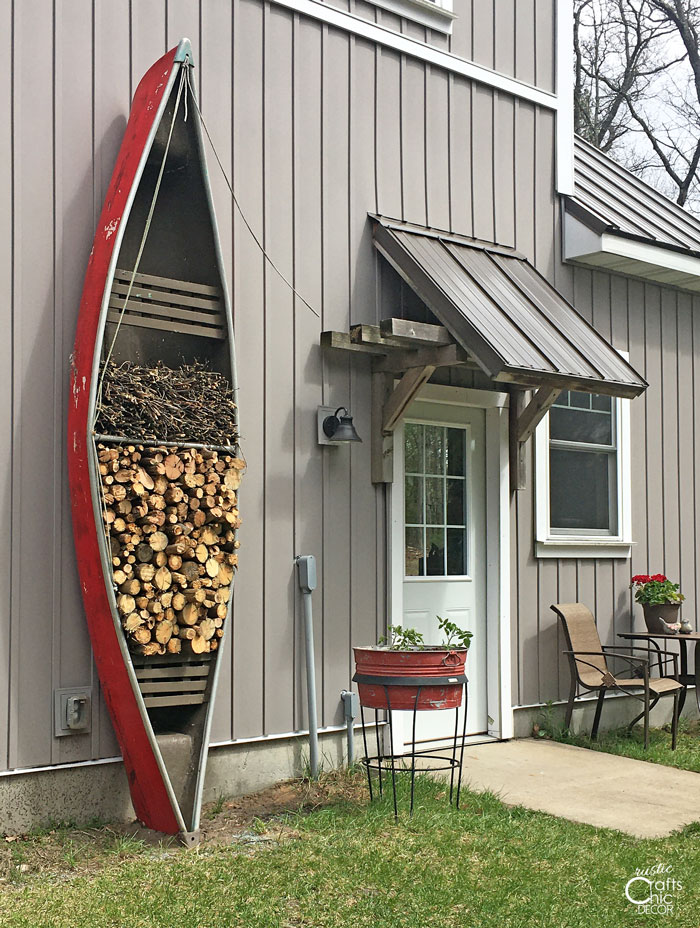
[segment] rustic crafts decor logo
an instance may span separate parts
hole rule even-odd
[[[675,894],[682,891],[684,885],[672,875],[672,865],[659,863],[647,868],[635,868],[635,874],[627,882],[625,886],[625,898],[635,906],[637,914],[671,915],[674,910]]]

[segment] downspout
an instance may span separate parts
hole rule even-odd
[[[316,563],[314,555],[296,556],[299,586],[301,591],[304,614],[305,649],[306,663],[307,693],[309,736],[309,748],[310,774],[312,779],[318,779],[318,737],[315,668],[315,658],[313,632],[312,601],[312,591],[317,587],[316,568]]]

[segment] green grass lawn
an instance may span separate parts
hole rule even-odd
[[[368,804],[356,779],[351,802],[338,790],[313,811],[294,813],[264,823],[256,818],[247,831],[227,838],[227,844],[207,844],[196,850],[150,847],[121,839],[101,848],[99,859],[86,869],[81,865],[97,839],[85,842],[60,832],[52,833],[52,855],[43,868],[37,853],[47,846],[42,836],[15,840],[11,845],[12,861],[0,889],[0,925],[15,928],[151,928],[244,928],[431,928],[620,928],[643,924],[697,928],[700,923],[700,827],[694,825],[666,839],[642,840],[503,805],[494,796],[463,793],[460,811],[447,805],[442,784],[421,780],[417,786],[417,808],[411,820],[404,813],[396,825],[388,802]],[[637,869],[660,864],[672,867],[672,875],[684,885],[673,896],[673,915],[639,915],[624,895],[624,886]],[[225,804],[219,803],[211,816],[218,815]]]
[[[545,712],[540,730],[546,736],[565,743],[683,769],[700,773],[700,722],[680,719],[676,751],[671,749],[671,735],[668,726],[663,729],[650,729],[649,738],[649,748],[645,750],[643,742],[643,729],[639,724],[629,733],[625,727],[601,733],[595,742],[586,734],[573,734],[565,730],[562,725],[553,724]]]

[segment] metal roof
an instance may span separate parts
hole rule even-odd
[[[597,331],[518,253],[504,247],[374,216],[374,244],[460,344],[494,380],[532,386],[546,385],[630,397],[641,394],[647,383]]]
[[[696,252],[700,251],[700,221],[682,207],[661,194],[606,155],[579,137],[575,137],[575,191],[573,196],[565,198],[566,209],[598,233],[607,232],[645,240],[658,245]]]

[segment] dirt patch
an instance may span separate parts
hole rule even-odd
[[[143,827],[138,822],[80,827],[64,824],[26,835],[8,835],[0,838],[0,886],[15,886],[37,878],[68,878],[96,871],[119,861],[141,855],[170,856],[187,852],[175,839]],[[298,837],[298,832],[283,818],[287,813],[306,812],[347,801],[364,803],[368,797],[364,774],[335,771],[321,776],[318,782],[292,779],[251,795],[228,799],[223,797],[205,806],[202,811],[200,848],[234,845],[253,850]]]

